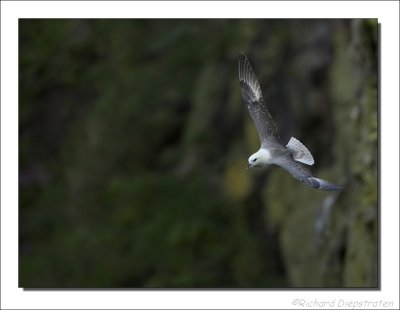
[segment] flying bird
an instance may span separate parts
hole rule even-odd
[[[239,77],[242,96],[257,129],[261,144],[260,149],[248,158],[248,168],[261,167],[273,164],[279,166],[287,171],[294,177],[308,186],[321,190],[328,191],[338,191],[343,188],[325,180],[314,177],[305,165],[314,165],[314,159],[310,152],[300,141],[293,137],[289,141],[286,146],[281,143],[276,124],[268,110],[262,96],[260,85],[246,56],[242,52],[239,59]]]

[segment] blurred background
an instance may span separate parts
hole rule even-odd
[[[138,20],[36,20],[21,19],[19,26],[19,286],[26,288],[278,288],[377,287],[379,282],[377,173],[378,135],[378,39],[378,20],[174,20],[170,19]],[[279,168],[246,170],[248,157],[259,148],[258,135],[240,95],[238,76],[238,58],[241,50],[247,55],[260,82],[265,100],[278,126],[283,144],[292,136],[302,140],[317,160],[312,170],[316,176],[344,186],[341,193],[323,192],[307,187]]]

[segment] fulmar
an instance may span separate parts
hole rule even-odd
[[[305,165],[314,165],[314,159],[310,152],[300,141],[292,136],[286,146],[281,143],[276,124],[268,110],[262,96],[260,85],[253,71],[249,61],[242,52],[239,59],[239,77],[241,89],[241,93],[258,132],[261,144],[260,149],[248,158],[248,168],[261,167],[273,164],[279,166],[289,172],[295,178],[307,185],[313,188],[326,191],[338,191],[343,188],[325,180],[314,177]]]

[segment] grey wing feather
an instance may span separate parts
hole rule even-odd
[[[262,146],[270,139],[275,138],[279,143],[279,134],[275,123],[267,108],[262,96],[261,88],[248,60],[242,52],[239,59],[239,77],[242,96],[246,104],[257,129]]]
[[[310,152],[300,141],[293,137],[292,136],[290,140],[286,146],[291,152],[295,160],[303,163],[309,165],[313,165],[314,161],[313,157]]]
[[[286,154],[281,156],[274,158],[273,163],[279,166],[287,171],[294,177],[308,186],[321,190],[328,191],[338,191],[343,189],[342,187],[338,186],[327,181],[322,179],[317,178],[312,176],[311,172],[305,167],[301,163],[297,162],[293,159],[291,154]]]

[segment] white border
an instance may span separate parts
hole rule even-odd
[[[393,301],[393,309],[399,309],[399,173],[399,70],[399,2],[361,1],[318,2],[314,1],[272,2],[164,2],[113,2],[58,2],[48,1],[2,2],[1,7],[1,188],[1,308],[14,309],[63,309],[160,308],[231,308],[261,308],[288,309],[292,307],[292,301],[296,298],[310,300],[327,301],[343,299],[350,301],[376,300]],[[27,292],[18,288],[18,256],[17,221],[18,197],[17,193],[18,179],[17,175],[18,141],[18,47],[18,18],[47,18],[73,18],[143,18],[147,17],[158,18],[164,17],[177,18],[330,18],[378,18],[382,25],[381,40],[382,78],[381,83],[381,139],[382,154],[381,161],[382,174],[381,185],[382,193],[381,216],[382,230],[381,241],[382,291],[376,291],[176,291],[132,291]]]

